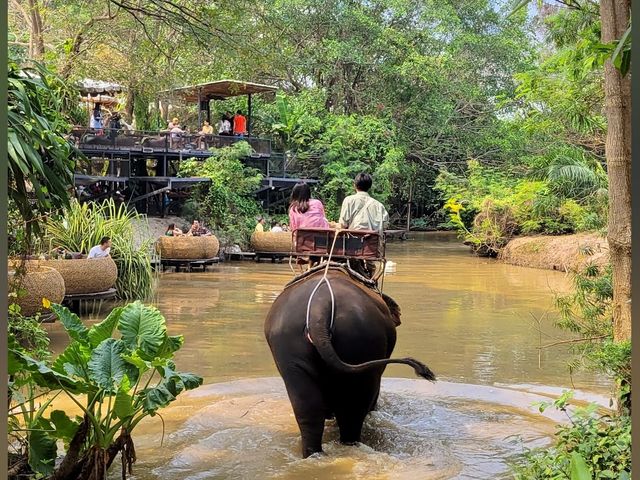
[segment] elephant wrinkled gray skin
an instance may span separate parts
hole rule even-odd
[[[304,458],[321,451],[325,419],[334,415],[339,426],[341,442],[348,444],[359,442],[365,416],[376,407],[381,378],[387,363],[400,363],[412,366],[418,375],[428,380],[435,381],[435,375],[422,363],[412,358],[390,359],[396,340],[396,327],[399,323],[400,312],[397,304],[387,297],[384,301],[380,295],[356,281],[340,270],[329,270],[327,276],[333,290],[335,301],[335,314],[332,331],[330,329],[332,301],[328,286],[323,283],[317,290],[310,303],[309,332],[312,342],[307,338],[306,325],[307,306],[310,296],[325,272],[319,271],[286,288],[274,302],[265,321],[265,335],[278,369],[284,381],[302,437],[302,453]]]

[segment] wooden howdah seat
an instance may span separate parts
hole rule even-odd
[[[297,229],[293,234],[293,253],[298,256],[305,256],[328,257],[330,253],[332,258],[350,258],[373,261],[384,259],[384,248],[380,238],[379,232],[370,230],[341,230],[314,228]],[[333,247],[336,231],[338,236]],[[331,254],[332,245],[333,251]]]

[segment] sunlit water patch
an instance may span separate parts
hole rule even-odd
[[[535,394],[508,389],[443,382],[432,383],[410,379],[384,379],[378,410],[368,416],[363,431],[362,443],[354,447],[338,443],[339,433],[334,421],[327,421],[323,443],[325,454],[304,460],[300,458],[299,432],[281,378],[261,378],[209,385],[190,393],[162,414],[172,422],[166,427],[170,432],[160,447],[158,421],[151,420],[142,424],[136,440],[140,461],[136,467],[137,479],[197,480],[202,479],[336,479],[488,479],[508,477],[510,463],[527,448],[545,445],[561,417],[551,412],[541,416],[532,403],[549,398]]]

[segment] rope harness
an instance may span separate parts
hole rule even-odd
[[[330,336],[333,329],[335,310],[335,297],[330,282],[327,277],[336,241],[341,230],[342,229],[337,229],[334,237],[322,278],[321,278],[309,297],[308,304],[307,302],[305,330],[306,336],[310,343],[314,344],[310,334],[309,324],[311,303],[316,292],[323,283],[326,283],[330,293],[331,299],[331,313],[329,329],[329,334]]]
[[[335,233],[329,254],[326,260],[303,273],[297,276],[284,286],[285,289],[300,282],[319,271],[324,270],[323,275],[314,288],[309,297],[307,304],[304,334],[308,341],[313,344],[309,328],[311,304],[316,293],[322,284],[326,284],[330,294],[331,300],[331,312],[329,328],[329,337],[333,331],[335,315],[335,296],[330,281],[327,277],[329,270],[337,270],[341,271],[360,283],[382,295],[382,293],[378,286],[377,279],[380,275],[376,276],[376,279],[368,278],[352,269],[348,261],[346,263],[342,263],[331,261],[337,240],[342,229],[337,229]],[[380,272],[384,278],[384,264],[387,263],[383,261],[382,272]],[[291,257],[290,259],[290,268],[291,266]]]

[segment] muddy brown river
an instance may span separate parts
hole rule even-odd
[[[366,419],[362,445],[348,447],[337,443],[338,429],[330,420],[325,431],[324,456],[301,461],[298,427],[263,335],[263,322],[270,305],[292,275],[288,264],[237,262],[221,264],[204,273],[164,273],[160,277],[156,303],[167,319],[169,334],[184,334],[186,343],[175,359],[179,369],[203,375],[206,385],[185,395],[162,412],[164,424],[156,417],[142,422],[134,434],[139,459],[134,471],[137,480],[266,479],[482,479],[509,478],[509,466],[525,449],[545,445],[561,417],[549,410],[542,416],[532,404],[560,393],[564,387],[578,389],[578,398],[605,402],[611,384],[607,378],[588,374],[570,375],[566,365],[571,357],[564,346],[539,351],[537,346],[567,339],[566,334],[553,328],[555,292],[567,292],[571,283],[564,273],[512,266],[474,256],[450,234],[412,234],[410,241],[389,243],[386,257],[397,264],[396,271],[385,276],[384,289],[403,309],[394,356],[415,356],[437,373],[439,380],[435,385],[416,378],[409,367],[390,365],[384,375],[379,409]],[[55,350],[66,343],[60,325],[48,325]]]

